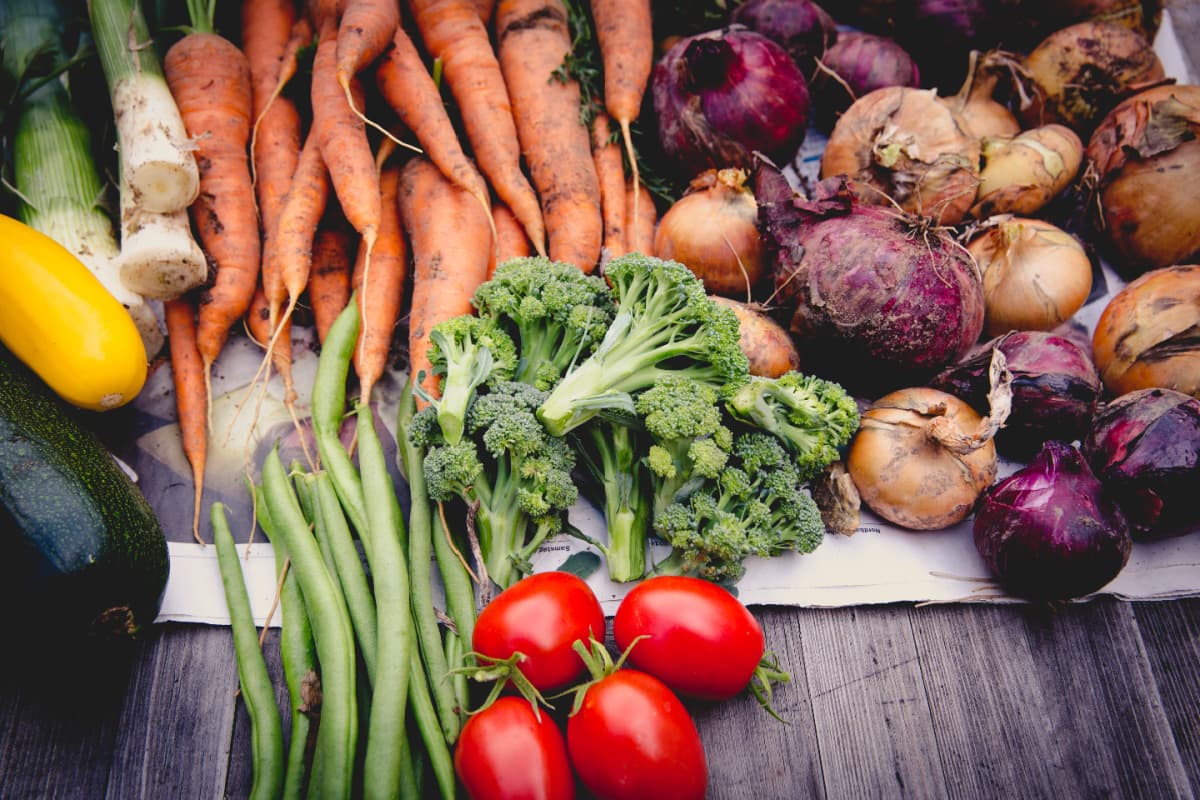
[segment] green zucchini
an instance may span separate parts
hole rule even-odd
[[[0,346],[0,588],[7,610],[33,632],[49,633],[60,643],[108,642],[132,639],[151,625],[158,614],[169,571],[167,544],[157,517],[141,493],[94,434],[23,365]]]

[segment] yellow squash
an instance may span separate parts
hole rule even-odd
[[[135,325],[125,308],[106,291],[97,278],[74,256],[49,237],[8,216],[0,215],[0,324],[0,341],[44,380],[64,400],[79,407],[99,411],[112,409],[131,401],[143,387],[147,371],[145,351]]]

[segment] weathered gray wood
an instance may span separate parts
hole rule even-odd
[[[120,732],[115,743],[108,798],[189,799],[224,797],[233,724],[236,665],[228,628],[202,625],[168,625],[148,650],[147,657],[131,681],[122,712]]]
[[[226,785],[226,793],[228,797],[234,798],[247,796],[253,783],[253,772],[250,719],[244,703],[239,699],[236,704],[230,751],[229,767]],[[274,686],[283,728],[285,747],[291,728],[291,719],[288,696],[279,649],[279,628],[268,629],[263,645],[263,653],[269,675]]]
[[[762,623],[768,649],[776,653],[781,667],[791,673],[791,682],[775,687],[771,706],[787,722],[783,723],[771,717],[748,692],[726,702],[704,704],[690,703],[706,752],[709,770],[709,796],[713,798],[823,798],[824,790],[812,708],[808,693],[803,649],[795,612],[790,609],[754,608],[756,615]]]
[[[1200,598],[1170,602],[1135,604],[1134,610],[1154,678],[1181,758],[1191,783],[1193,794],[1200,795]]]
[[[946,785],[938,754],[936,738],[907,607],[890,606],[829,610],[799,610],[795,612],[803,642],[804,662],[812,704],[826,794],[830,798],[914,797],[933,798],[946,797]]]

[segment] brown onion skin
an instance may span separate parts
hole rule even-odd
[[[1092,171],[1099,176],[1098,190],[1102,217],[1096,221],[1101,233],[1116,253],[1112,265],[1127,276],[1135,276],[1147,270],[1200,260],[1200,85],[1156,86],[1122,101],[1103,120],[1089,139],[1086,155]]]
[[[1032,600],[1064,600],[1087,595],[1110,583],[1126,565],[1132,550],[1132,541],[1124,515],[1105,493],[1102,486],[1077,448],[1064,442],[1049,441],[1029,464],[994,485],[983,495],[973,522],[973,537],[980,555],[1010,592]]]
[[[762,241],[757,229],[758,208],[752,192],[745,184],[746,172],[734,169],[706,170],[692,181],[686,194],[668,208],[658,222],[654,242],[654,253],[660,258],[677,261],[688,267],[704,284],[710,294],[747,297],[764,276]]]
[[[740,335],[739,344],[749,362],[751,375],[770,378],[776,378],[790,371],[799,371],[801,363],[798,351],[788,331],[772,318],[755,306],[718,295],[711,295],[712,300],[733,310],[738,319]]]
[[[1069,127],[1085,139],[1105,115],[1122,99],[1165,78],[1164,69],[1149,41],[1138,32],[1113,22],[1091,20],[1066,27],[1053,32],[1026,56],[1024,66],[1033,76],[1034,90],[1031,104],[1021,112],[1026,128],[1056,122]]]
[[[1024,131],[1008,139],[983,139],[983,160],[977,197],[970,214],[980,220],[998,214],[1035,215],[1071,184],[1080,169],[1084,153],[1083,143],[1073,131],[1065,126],[1053,123]]]
[[[1161,24],[1163,5],[1159,0],[1015,0],[1009,7],[1008,19],[1010,32],[1006,38],[1009,48],[1028,52],[1053,31],[1081,22],[1097,19],[1118,23],[1139,32],[1152,42]]]
[[[991,438],[967,454],[957,454],[930,437],[928,428],[934,419],[944,418],[963,433],[972,434],[980,428],[983,419],[967,403],[947,393],[927,387],[913,387],[892,392],[876,400],[861,416],[860,428],[850,445],[845,464],[864,504],[885,520],[912,530],[939,530],[962,521],[971,514],[980,494],[996,479],[997,465],[995,446]]]
[[[1097,322],[1093,337],[1094,358],[1105,386],[1112,395],[1121,395],[1138,389],[1165,388],[1200,398],[1200,265],[1177,265],[1146,273],[1124,287],[1106,305]]]
[[[1109,403],[1096,415],[1080,446],[1090,465],[1129,520],[1135,539],[1157,539],[1184,534],[1200,528],[1200,400],[1170,389],[1142,389],[1122,395]]]
[[[923,380],[960,358],[977,341],[984,324],[983,288],[973,259],[943,231],[888,208],[857,202],[843,177],[818,183],[811,202],[793,195],[782,173],[764,164],[756,173],[755,193],[760,205],[760,229],[764,234],[767,262],[775,287],[775,302],[791,314],[790,327],[807,370],[872,396]]]
[[[875,90],[859,98],[845,111],[832,130],[820,165],[820,178],[848,175],[861,201],[880,205],[895,203],[908,212],[929,217],[942,226],[960,223],[974,202],[979,175],[981,148],[979,140],[969,132],[961,116],[939,100],[933,91],[894,86]]]
[[[853,31],[841,34],[821,59],[824,69],[818,69],[809,84],[812,91],[814,124],[825,133],[832,129],[837,119],[856,99],[877,89],[892,86],[920,87],[919,69],[907,51],[891,38],[864,32]],[[836,74],[836,78],[828,74],[827,70]]]
[[[1046,440],[1076,441],[1086,433],[1102,393],[1102,385],[1089,351],[1073,340],[1044,331],[1020,331],[1007,334],[980,345],[961,361],[933,378],[930,385],[963,399],[982,414],[988,412],[989,372],[994,347],[1005,355],[1012,378],[1011,413],[995,438],[997,448],[1002,454],[1021,459],[1031,457]]]

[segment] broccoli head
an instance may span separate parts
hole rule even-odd
[[[847,444],[858,428],[859,414],[854,400],[840,384],[792,371],[774,379],[753,377],[738,388],[727,398],[726,407],[732,417],[746,424],[776,435],[792,452],[802,479],[809,480],[818,475],[839,458],[839,449]]]
[[[810,553],[822,542],[825,531],[818,507],[806,490],[790,455],[774,435],[750,430],[735,437],[729,464],[715,479],[704,482],[698,489],[668,505],[655,519],[655,531],[672,546],[672,553],[654,568],[655,574],[689,574],[720,582],[736,582],[745,572],[744,560],[752,556],[773,557],[788,552]]]
[[[461,315],[438,323],[431,330],[429,356],[435,375],[442,375],[440,398],[425,398],[437,408],[438,421],[448,443],[456,443],[461,439],[467,409],[479,386],[509,380],[517,364],[516,346],[510,335],[491,320],[468,315]]]
[[[594,352],[568,372],[552,390],[537,414],[553,435],[560,436],[604,411],[634,411],[633,395],[647,389],[664,375],[679,374],[721,390],[740,384],[748,375],[748,362],[740,347],[738,321],[733,311],[710,300],[700,280],[684,265],[635,253],[610,260],[605,271],[617,303],[616,314]]]
[[[606,282],[599,277],[586,275],[573,265],[536,256],[510,260],[498,266],[492,278],[478,287],[472,300],[480,316],[491,319],[513,333],[518,349],[518,361],[511,379],[547,389],[556,383],[572,364],[590,354],[603,337],[615,313],[612,294]]]

